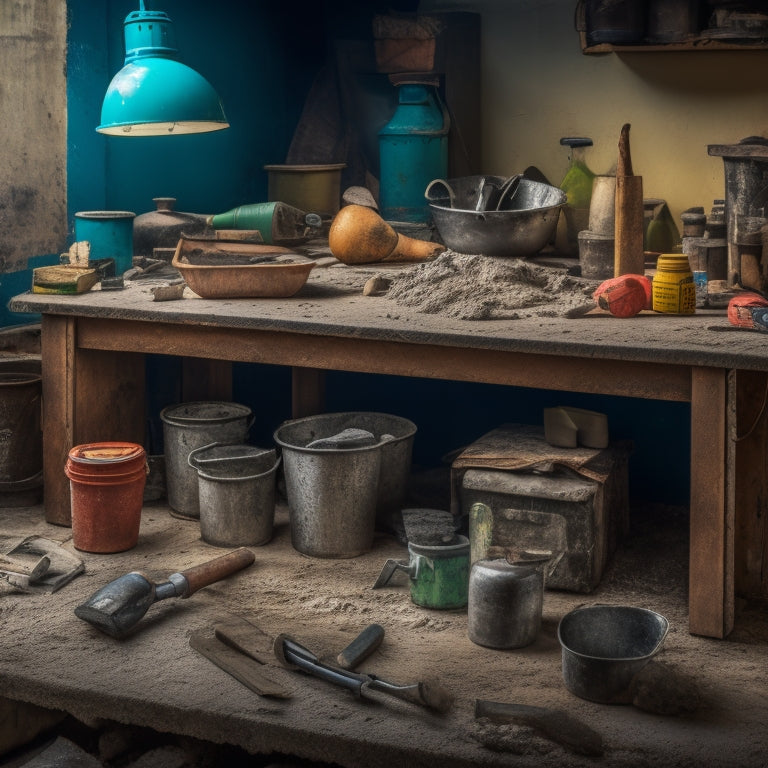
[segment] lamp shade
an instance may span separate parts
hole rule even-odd
[[[101,114],[101,123],[96,130],[105,134],[125,136],[173,135],[217,131],[229,127],[220,98],[209,82],[193,69],[178,60],[173,35],[172,23],[165,13],[158,11],[146,11],[142,0],[140,10],[129,14],[124,23],[126,53],[124,66],[113,78],[105,94]]]

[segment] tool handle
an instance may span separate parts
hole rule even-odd
[[[616,175],[617,179],[621,177],[633,175],[629,138],[630,124],[625,124],[622,126],[618,148],[618,157]]]
[[[186,598],[201,588],[216,582],[252,564],[256,556],[247,548],[241,547],[227,554],[180,572],[186,581],[187,586],[181,597]]]
[[[281,634],[275,639],[274,650],[276,657],[284,664],[288,666],[292,665],[318,678],[347,689],[360,696],[362,691],[363,684],[369,680],[369,676],[364,675],[323,664],[316,655],[285,634]]]
[[[369,657],[381,644],[383,640],[385,631],[381,625],[373,623],[369,625],[360,632],[338,655],[336,661],[341,668],[347,670],[354,670],[356,666]]]

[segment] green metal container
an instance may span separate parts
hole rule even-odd
[[[469,538],[457,534],[455,543],[448,545],[421,545],[410,542],[408,546],[410,559],[408,563],[388,559],[373,588],[379,588],[385,585],[397,570],[405,571],[410,576],[410,592],[412,603],[423,607],[437,609],[452,609],[466,607],[468,602],[470,559],[470,547]]]
[[[437,90],[430,85],[419,83],[404,83],[399,86],[399,104],[392,118],[379,132],[380,186],[379,191],[382,216],[389,221],[426,222],[431,215],[424,196],[425,190],[431,181],[448,176],[448,137],[450,122],[447,110],[440,100]]]

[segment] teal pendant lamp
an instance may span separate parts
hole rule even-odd
[[[124,21],[125,55],[124,66],[111,81],[103,101],[100,124],[96,130],[105,134],[120,136],[141,136],[174,135],[218,131],[229,127],[219,96],[209,82],[194,70],[179,61],[171,19],[163,11],[146,11],[144,0],[140,0],[140,10],[130,13]]]

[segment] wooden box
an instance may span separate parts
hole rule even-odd
[[[551,447],[543,438],[543,428],[523,425],[505,425],[478,440],[454,460],[452,467],[452,504],[454,513],[469,517],[471,506],[479,501],[491,509],[491,521],[484,526],[482,537],[470,528],[473,559],[480,559],[490,546],[524,549],[551,550],[555,556],[562,555],[547,583],[548,588],[589,593],[599,584],[604,570],[626,530],[628,519],[628,444],[616,444],[602,450],[577,448],[567,449]]]

